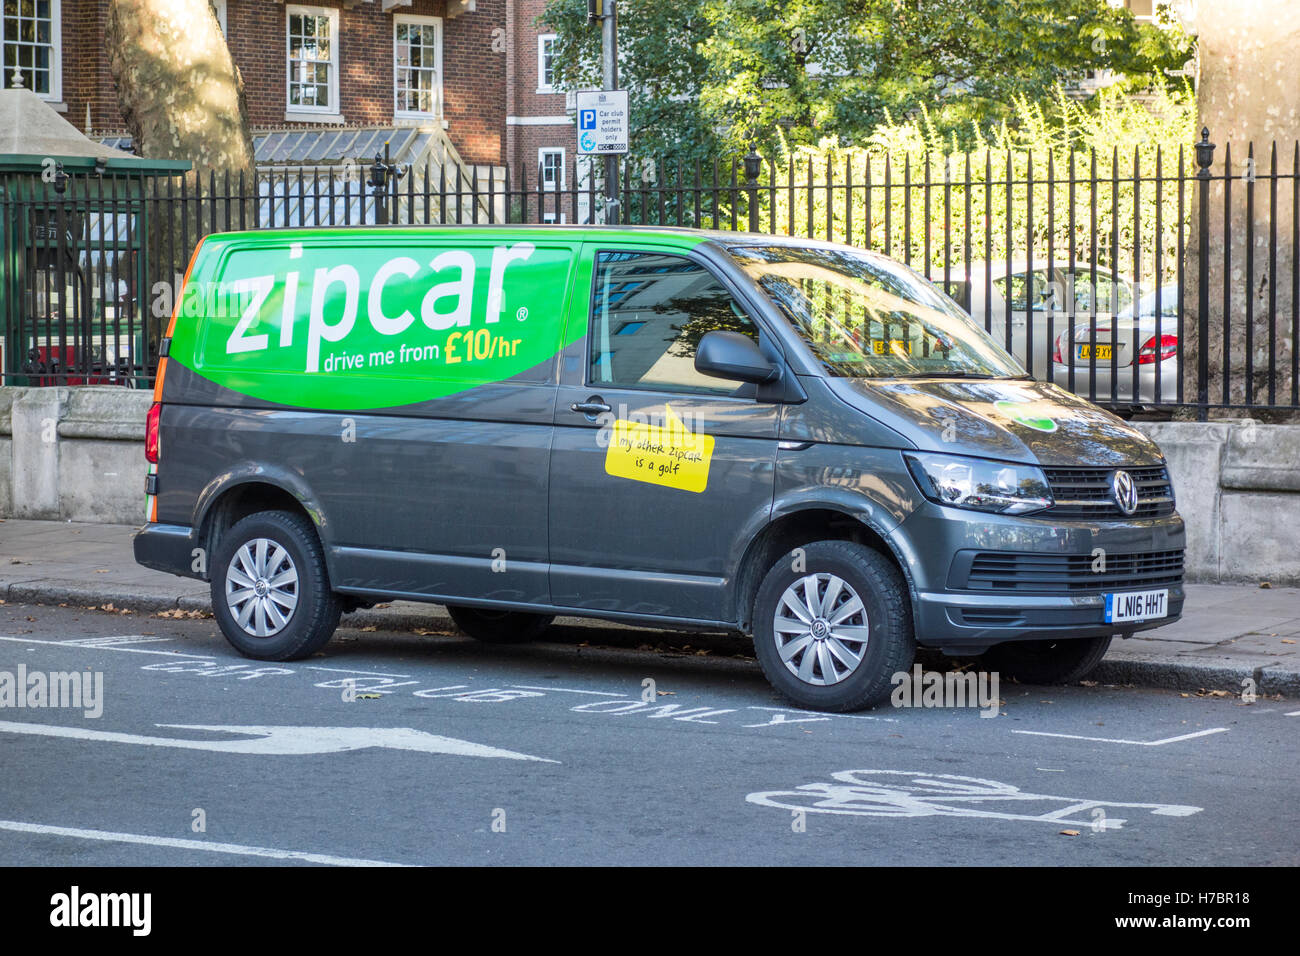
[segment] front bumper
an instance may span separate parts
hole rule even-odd
[[[914,627],[919,645],[972,653],[1005,641],[1098,637],[1153,629],[1179,620],[1185,596],[1181,568],[1181,553],[1185,547],[1185,529],[1178,514],[1141,520],[1065,521],[1043,518],[990,515],[927,503],[896,528],[893,540],[907,565],[914,590]],[[1012,574],[996,588],[977,587],[970,572],[972,554],[1070,566],[1062,586]],[[1140,622],[1106,623],[1105,593],[1168,589],[1167,616]],[[1157,572],[1137,570],[1130,576],[1122,569],[1176,563],[1176,569]],[[1098,555],[1112,557],[1111,572],[1093,573]]]

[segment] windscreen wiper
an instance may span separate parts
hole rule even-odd
[[[970,372],[963,370],[951,370],[947,371],[929,371],[901,374],[893,377],[902,378],[960,378],[983,379],[992,379],[998,377],[991,374]]]

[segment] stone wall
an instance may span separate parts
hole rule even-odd
[[[0,388],[0,516],[116,523],[141,523],[145,517],[144,475],[148,472],[143,452],[144,424],[152,392],[105,386],[69,388]]]

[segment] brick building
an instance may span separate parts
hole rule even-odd
[[[541,172],[547,188],[570,186],[574,175],[574,129],[564,93],[555,91],[550,71],[550,38],[535,26],[546,0],[336,0],[309,5],[273,0],[216,0],[213,4],[245,83],[250,123],[257,139],[259,164],[322,161],[308,147],[321,138],[266,135],[272,133],[415,127],[449,143],[451,157],[465,171],[526,173],[531,187]],[[101,139],[124,130],[102,39],[110,0],[4,0],[1,46],[6,87],[19,81],[54,105],[73,125]],[[326,161],[343,159],[342,152],[377,140],[360,136],[331,137],[340,145]]]

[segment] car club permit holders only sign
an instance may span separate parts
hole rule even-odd
[[[605,471],[612,476],[698,493],[705,492],[715,441],[714,436],[690,431],[670,407],[665,405],[665,427],[620,419],[613,422],[605,462]]]
[[[623,154],[628,152],[630,120],[628,92],[624,90],[598,90],[594,91],[579,91],[576,95],[576,107],[578,123],[578,154],[583,155],[600,155]]]

